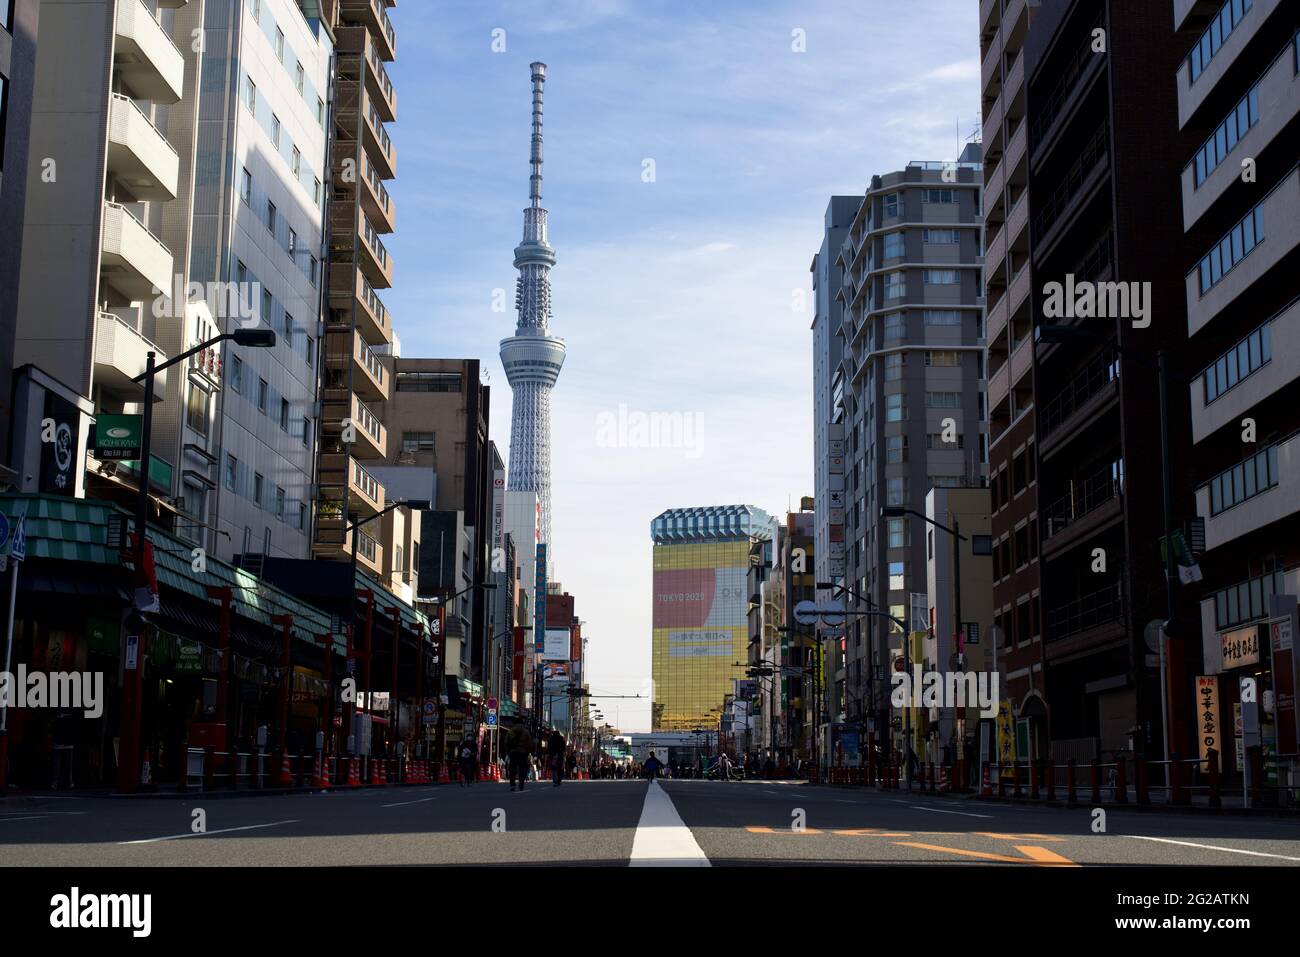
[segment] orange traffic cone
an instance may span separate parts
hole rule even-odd
[[[282,761],[277,783],[282,787],[292,787],[293,781],[290,760],[287,749],[282,752]]]
[[[329,782],[326,777],[324,769],[322,756],[318,754],[315,762],[312,780],[312,787],[322,789],[329,787]]]
[[[348,787],[360,787],[361,783],[359,762],[356,757],[349,758],[348,783]]]
[[[438,771],[438,784],[450,784],[450,779],[445,762],[439,762]]]

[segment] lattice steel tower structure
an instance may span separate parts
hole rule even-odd
[[[531,147],[530,206],[524,210],[523,240],[514,250],[514,265],[519,271],[516,293],[518,320],[515,335],[500,342],[500,356],[513,394],[508,486],[511,490],[536,491],[541,503],[541,540],[551,542],[551,419],[550,396],[564,362],[566,348],[563,340],[548,333],[551,310],[549,273],[557,258],[547,239],[547,210],[542,207],[542,110],[546,65],[537,61],[530,65],[533,88],[533,110]]]

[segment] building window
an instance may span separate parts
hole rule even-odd
[[[1226,471],[1214,477],[1209,483],[1211,516],[1215,515],[1279,485],[1278,446],[1272,445]]]
[[[1265,238],[1262,201],[1249,213],[1203,257],[1199,265],[1199,283],[1201,296],[1215,285]]]
[[[305,84],[305,70],[300,60],[296,65],[296,87],[297,91],[300,96],[304,94]]]
[[[252,0],[251,9],[251,14],[252,18],[255,23],[260,23],[261,0]]]
[[[298,503],[298,529],[305,532],[307,523],[307,506],[303,503]]]
[[[950,204],[955,202],[956,191],[949,188],[947,189],[924,189],[921,191],[923,203],[945,203]]]
[[[292,149],[291,160],[291,168],[295,178],[300,177],[301,171],[301,152],[295,145]]]
[[[263,493],[264,479],[263,475],[259,473],[254,473],[253,498],[254,502],[257,506],[261,507],[263,503]]]
[[[403,432],[402,439],[402,451],[410,453],[435,451],[435,432]]]
[[[1191,82],[1195,82],[1252,5],[1252,0],[1225,0],[1188,56],[1190,77]]]
[[[883,254],[884,258],[896,258],[901,257],[905,254],[904,232],[899,231],[885,234],[884,239],[884,249]]]
[[[886,275],[884,279],[883,295],[885,299],[890,299],[901,298],[905,295],[906,289],[905,272],[900,270]]]
[[[288,231],[288,236],[287,251],[290,257],[296,259],[297,245],[298,241],[296,231],[291,228]]]
[[[272,119],[272,141],[277,150],[280,148],[281,140],[281,124],[279,118],[273,114]]]
[[[954,436],[954,441],[950,442],[944,442],[942,433],[928,433],[926,437],[927,450],[961,450],[964,446],[964,438],[963,434],[959,433]]]
[[[1269,613],[1269,599],[1273,594],[1285,594],[1284,575],[1283,570],[1276,570],[1220,590],[1214,594],[1217,630],[1221,630],[1263,617]]]
[[[237,356],[232,356],[230,379],[230,388],[237,394],[242,393],[243,381],[243,369],[244,365],[241,359]]]
[[[903,338],[905,334],[905,327],[904,314],[901,312],[894,312],[884,315],[884,331],[883,335],[886,340],[899,339]]]
[[[315,354],[315,340],[310,336],[305,336],[305,360],[309,368],[314,368]]]
[[[313,189],[314,201],[318,208],[321,206],[322,200],[322,185],[319,178],[314,178],[314,187]]]
[[[425,392],[462,392],[462,378],[460,373],[419,372],[409,371],[397,371],[396,376],[398,391]]]
[[[955,409],[961,408],[961,394],[957,392],[926,392],[926,404],[928,408]]]
[[[285,36],[282,30],[277,27],[276,32],[275,49],[277,58],[282,64],[284,60],[285,44]]]
[[[247,168],[243,168],[241,176],[241,187],[240,191],[241,197],[244,203],[251,205],[252,193],[252,177],[250,172]]]
[[[325,125],[325,104],[322,98],[318,97],[317,100],[317,116],[318,124],[323,128]]]
[[[318,259],[313,254],[310,258],[309,280],[312,286],[316,287],[318,283],[319,263]]]
[[[310,417],[304,417],[302,431],[302,441],[303,445],[309,447],[312,434],[312,421]]]
[[[187,402],[186,423],[190,428],[204,436],[209,435],[209,406],[210,394],[195,383],[190,382]]]
[[[233,455],[227,454],[226,458],[225,479],[225,485],[228,491],[235,492],[237,487],[238,461]]]
[[[282,430],[288,432],[289,428],[290,408],[290,404],[287,399],[281,398],[280,405],[279,423]]]
[[[908,458],[907,436],[903,435],[885,436],[886,462],[890,464],[894,464],[906,462]]]
[[[285,515],[285,508],[286,494],[283,488],[277,486],[275,494],[275,516],[283,522]]]
[[[898,217],[900,210],[899,200],[900,194],[896,193],[891,193],[883,196],[882,201],[883,215],[887,217]]]
[[[278,218],[278,211],[274,202],[268,200],[267,207],[266,223],[268,231],[275,235]]]
[[[886,505],[891,506],[903,506],[908,504],[908,480],[904,477],[889,477],[886,481]]]
[[[1271,360],[1271,343],[1270,324],[1265,324],[1251,333],[1218,359],[1203,372],[1205,403],[1208,405]]]
[[[905,363],[905,355],[902,353],[892,353],[885,356],[885,381],[895,381],[901,379]]]
[[[1197,152],[1194,158],[1194,173],[1195,185],[1197,189],[1223,161],[1243,136],[1257,123],[1259,118],[1258,82],[1236,105],[1216,130]]]
[[[949,326],[957,326],[961,324],[961,311],[953,309],[940,310],[936,309],[928,309],[923,311],[923,320],[926,325]]]
[[[250,76],[247,80],[247,88],[246,105],[250,112],[255,116],[257,107],[257,88]]]
[[[885,418],[887,422],[900,422],[905,420],[907,416],[905,398],[903,394],[899,393],[885,395],[885,401],[886,413]]]
[[[888,565],[888,573],[889,577],[888,586],[888,591],[904,591],[906,587],[905,580],[905,562],[890,562]]]
[[[925,244],[958,244],[958,231],[955,229],[925,229],[923,232],[923,240]]]
[[[272,325],[273,301],[273,297],[269,290],[262,288],[262,317],[268,326]]]
[[[953,269],[928,269],[923,271],[923,282],[927,285],[942,285],[958,284],[960,281],[960,271]]]
[[[925,365],[935,367],[957,367],[960,363],[958,351],[948,350],[927,350],[925,354]]]
[[[265,379],[259,378],[257,398],[257,403],[258,409],[262,414],[266,414],[267,410],[268,390],[268,384]]]

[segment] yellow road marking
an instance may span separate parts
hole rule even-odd
[[[1075,863],[1045,848],[1025,845],[1016,845],[1014,849],[1026,856],[1018,858],[1003,855],[915,842],[894,842],[898,845],[918,849],[936,851],[1006,863],[1029,864],[1040,866],[1080,866]]]
[[[1033,839],[1048,842],[1060,842],[1067,839],[1058,836],[1032,833],[1018,834],[991,832],[971,832],[974,834],[995,839],[1008,840],[1016,840]]]
[[[792,829],[781,829],[779,830],[763,826],[747,826],[746,830],[751,833],[762,834],[820,834],[824,832],[813,828],[806,828],[801,831],[797,831]]]
[[[863,829],[852,829],[836,830],[831,833],[841,836],[860,837],[911,837],[911,832],[890,832],[872,828],[867,828]]]

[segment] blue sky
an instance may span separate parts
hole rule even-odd
[[[588,676],[594,694],[643,693],[650,666],[650,520],[664,508],[745,502],[778,513],[812,490],[812,366],[808,270],[817,249],[829,195],[863,193],[871,176],[919,159],[950,160],[978,123],[978,4],[972,0],[721,2],[590,0],[435,2],[412,0],[395,8],[399,60],[389,69],[398,91],[398,179],[390,186],[398,208],[397,232],[387,244],[396,261],[396,286],[386,294],[406,356],[480,357],[490,372],[492,437],[508,446],[511,396],[497,354],[499,341],[514,329],[512,256],[528,200],[530,61],[546,61],[544,199],[558,261],[553,273],[554,333],[567,339],[568,359],[553,398],[553,516],[557,578],[574,596],[590,642]],[[694,428],[677,449],[610,442],[601,427],[620,414],[681,413]],[[648,727],[649,701],[604,701],[605,715],[630,731]],[[492,311],[496,290],[504,290],[505,312]],[[491,49],[497,29],[504,30],[505,52]],[[801,31],[807,52],[794,52],[795,31]]]

